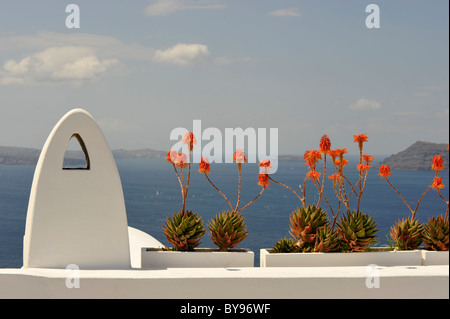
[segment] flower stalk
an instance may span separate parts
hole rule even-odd
[[[258,199],[269,185],[268,179],[269,175],[265,173],[260,173],[258,185],[263,186],[259,194],[242,208],[240,208],[241,195],[242,181],[242,164],[247,161],[243,150],[237,149],[232,159],[237,162],[238,172],[238,190],[237,201],[235,206],[233,206],[227,196],[213,183],[208,175],[211,171],[209,162],[206,157],[201,159],[199,166],[199,173],[203,173],[208,181],[213,187],[226,201],[230,207],[231,211],[235,213],[239,213],[246,209]],[[272,167],[269,160],[262,160],[259,166],[263,167],[267,170]]]

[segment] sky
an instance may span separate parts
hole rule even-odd
[[[215,128],[224,133],[226,128],[278,128],[278,154],[303,154],[305,150],[317,149],[322,135],[327,133],[334,148],[348,148],[350,154],[359,152],[352,135],[364,133],[370,138],[365,146],[365,153],[387,155],[399,152],[418,140],[448,144],[449,125],[449,2],[445,0],[371,0],[323,0],[319,1],[281,0],[145,0],[123,1],[112,0],[30,1],[0,1],[0,146],[42,148],[53,127],[64,114],[73,108],[83,108],[92,114],[102,129],[111,148],[168,150],[177,142],[170,139],[171,131],[180,127],[192,130],[194,120],[201,120],[202,129]],[[366,18],[373,13],[365,11],[370,3],[379,7],[379,28],[367,28]],[[65,12],[68,4],[76,4],[79,9],[79,28],[67,28],[76,22],[74,11]]]

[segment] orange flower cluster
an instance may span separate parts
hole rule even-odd
[[[432,170],[435,170],[437,174],[439,171],[444,169],[443,163],[445,162],[440,154],[438,155],[434,155],[433,157],[432,166]]]
[[[357,169],[362,172],[368,171],[369,170],[371,166],[370,165],[374,159],[373,156],[367,154],[363,154],[362,157],[362,161],[365,163],[358,164]]]
[[[348,165],[348,161],[344,159],[343,155],[347,154],[347,150],[346,148],[342,148],[342,149],[329,150],[328,153],[328,154],[332,159],[333,164],[338,171],[341,172],[344,166]]]
[[[204,173],[206,174],[211,172],[210,167],[210,165],[208,160],[205,156],[205,158],[201,158],[199,165],[199,173]]]
[[[445,187],[445,186],[442,181],[442,177],[435,177],[433,180],[432,185],[431,183],[431,188],[435,189],[437,191]]]
[[[321,158],[322,160],[322,156],[320,151],[314,150],[307,150],[306,152],[305,150],[304,157],[305,165],[310,166],[308,167],[312,170],[314,170],[316,169],[316,165]]]
[[[383,178],[387,179],[390,175],[391,177],[391,173],[390,166],[388,165],[381,165],[379,169],[380,170],[379,175]]]
[[[319,148],[320,146],[320,152],[326,154],[330,151],[331,147],[331,142],[328,136],[327,135],[323,135],[320,141]]]
[[[305,165],[309,166],[310,171],[307,173],[307,177],[311,179],[312,180],[318,180],[321,174],[316,171],[316,166],[318,162],[322,157],[321,152],[316,150],[308,150],[304,153],[304,157]]]
[[[261,162],[257,165],[262,168],[260,169],[262,170],[259,175],[259,180],[258,185],[262,186],[264,187],[269,186],[268,177],[269,172],[270,174],[270,168],[273,168],[269,159],[264,159],[260,161]],[[261,175],[265,175],[266,176],[261,176]]]
[[[184,167],[188,166],[186,153],[185,155],[184,153],[179,153],[174,150],[172,150],[167,153],[166,161],[173,164],[178,167],[184,168]]]
[[[263,173],[259,173],[259,180],[258,185],[264,187],[264,188],[269,186],[270,185],[269,182],[269,178],[268,174]]]
[[[187,144],[189,147],[189,161],[186,153],[179,153],[174,150],[170,150],[167,154],[166,161],[172,164],[180,185],[182,197],[183,206],[182,207],[182,212],[185,213],[185,206],[189,188],[191,168],[191,156],[193,148],[193,145],[197,143],[193,133],[189,132],[184,135],[182,140],[183,144]],[[187,182],[184,182],[183,173],[183,168],[188,167]],[[179,168],[180,172],[176,169]]]
[[[237,162],[238,163],[243,163],[247,161],[246,157],[245,156],[244,151],[241,149],[239,149],[235,151],[233,158],[233,160]]]
[[[267,168],[271,168],[272,167],[271,163],[269,159],[265,159],[261,160],[259,164],[258,165],[258,166]]]
[[[361,152],[362,152],[363,147],[363,143],[367,141],[368,139],[367,135],[365,134],[356,134],[358,135],[354,135],[354,142],[359,144],[360,153]]]
[[[188,145],[191,152],[193,149],[193,145],[197,143],[196,138],[195,138],[193,133],[191,132],[189,132],[185,134],[182,140],[183,143]]]
[[[309,179],[314,181],[315,180],[319,180],[321,173],[318,172],[314,170],[309,171],[307,174],[306,174]]]

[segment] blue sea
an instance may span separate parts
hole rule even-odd
[[[163,234],[162,227],[167,217],[181,209],[181,194],[179,184],[172,167],[163,159],[124,159],[116,161],[122,181],[129,225],[150,234],[164,244],[169,245]],[[0,165],[0,268],[20,268],[23,264],[22,260],[23,238],[29,197],[35,166],[12,166]],[[272,183],[257,201],[243,212],[250,236],[237,247],[248,248],[255,252],[255,265],[259,265],[259,249],[264,248],[271,248],[276,241],[284,237],[289,237],[289,216],[296,207],[300,207],[301,203],[291,191]],[[372,169],[369,173],[361,206],[362,211],[371,215],[378,224],[378,245],[388,245],[389,229],[397,219],[407,217],[411,214],[405,204],[378,174],[378,169]],[[205,224],[221,211],[229,207],[220,194],[212,188],[203,175],[198,173],[198,165],[193,165],[190,187],[186,207],[202,216]],[[391,181],[414,209],[418,200],[434,177],[434,171],[392,171]],[[237,199],[237,185],[238,177],[236,164],[212,164],[210,178],[228,197],[233,205]],[[297,189],[302,184],[306,171],[303,162],[280,162],[276,173],[271,176],[276,180]],[[241,207],[254,198],[262,189],[258,185],[258,165],[245,163],[242,170],[242,184]],[[424,197],[416,217],[424,223],[432,216],[437,216],[445,213],[446,206],[433,189]],[[318,196],[314,186],[311,182],[306,183],[307,203],[317,203]],[[346,175],[354,184],[359,176],[353,159],[346,168]],[[326,180],[325,194],[334,207],[338,205],[329,179]],[[448,200],[449,173],[445,171],[440,174],[446,187],[441,194]],[[207,233],[202,239],[200,247],[215,247]],[[327,176],[335,173],[333,168],[327,170]],[[328,211],[326,203],[322,200],[322,207]]]

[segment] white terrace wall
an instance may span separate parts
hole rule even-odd
[[[0,298],[144,298],[167,299],[294,299],[363,298],[367,299],[378,298],[387,299],[420,298],[449,298],[449,266],[429,266],[401,267],[380,267],[378,280],[367,272],[367,267],[348,267],[256,268],[209,268],[195,269],[191,268],[112,270],[79,270],[79,288],[68,288],[66,281],[75,275],[69,271],[58,269],[0,269]]]
[[[112,154],[100,129],[90,114],[78,108],[66,114],[55,127],[46,142],[37,165],[31,191],[24,240],[24,264],[22,269],[0,269],[0,298],[217,298],[226,299],[267,298],[449,298],[449,266],[418,266],[380,267],[373,278],[367,272],[367,267],[337,267],[202,268],[132,269],[140,265],[140,251],[142,247],[157,247],[162,245],[149,235],[128,226],[121,182]],[[63,170],[63,160],[67,145],[73,136],[77,137],[87,158],[87,166],[83,169]],[[66,284],[75,276],[79,281],[79,288]],[[80,270],[73,268],[66,270],[67,265],[76,265]]]

